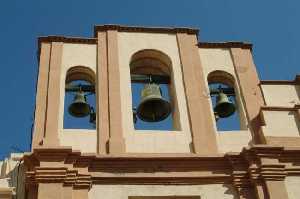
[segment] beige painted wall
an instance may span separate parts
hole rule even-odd
[[[294,107],[295,104],[300,103],[300,86],[292,85],[261,85],[265,100],[267,106],[277,106]]]
[[[300,123],[299,119],[298,119],[295,111],[263,111],[263,115],[265,120],[266,126],[262,126],[263,130],[265,136],[277,136],[282,137],[280,136],[289,137],[300,136]]]
[[[221,153],[232,152],[240,152],[242,149],[250,144],[252,139],[251,134],[247,131],[219,131],[217,134],[218,151]]]
[[[174,153],[172,152],[183,153],[190,152],[191,135],[188,118],[183,84],[182,79],[181,67],[178,50],[176,36],[175,34],[142,33],[126,33],[122,32],[118,34],[119,57],[121,96],[123,96],[121,104],[123,132],[126,144],[126,152],[147,153]],[[135,53],[144,49],[153,49],[161,51],[169,56],[172,62],[173,68],[175,89],[177,94],[181,130],[179,131],[166,132],[162,131],[140,131],[134,129],[132,118],[132,105],[130,81],[130,67],[129,67],[131,56]]]
[[[65,81],[67,70],[75,66],[83,66],[88,67],[96,73],[96,65],[97,57],[96,59],[97,47],[95,44],[74,44],[64,43],[63,45],[62,66],[60,88],[60,110],[58,119],[59,121],[59,127],[60,131],[59,136],[61,146],[70,146],[74,149],[80,150],[83,152],[96,152],[96,143],[97,137],[96,130],[78,129],[63,129],[64,102],[64,98],[65,94],[64,90],[65,88]]]
[[[60,143],[64,145],[65,146],[72,146],[72,149],[75,150],[79,150],[84,153],[95,153],[95,152],[97,145],[97,132],[94,130],[73,129],[65,129],[64,128],[63,133],[60,134]]]
[[[235,90],[236,94],[237,106],[240,118],[241,124],[241,130],[239,131],[218,132],[215,124],[215,130],[217,135],[218,151],[222,153],[229,152],[229,151],[238,152],[244,147],[248,146],[252,139],[251,133],[249,129],[244,108],[242,101],[242,97],[239,92],[239,88],[238,81],[236,81]],[[234,67],[229,49],[211,49],[199,48],[199,52],[204,74],[205,75],[205,79],[207,82],[207,76],[212,72],[218,70],[224,71],[232,75],[236,80],[236,76],[235,72]],[[210,114],[214,115],[212,103],[210,99],[209,93],[208,82],[207,83],[207,93],[203,93],[203,95],[206,95],[210,103],[211,109]]]
[[[89,199],[96,199],[100,196],[104,196],[111,199],[128,199],[129,196],[201,196],[201,199],[237,199],[238,197],[236,193],[230,185],[214,184],[208,185],[150,185],[93,185],[92,189],[89,192]]]
[[[287,178],[286,176],[285,183],[288,194],[288,199],[299,199],[300,195],[300,176],[288,176]]]

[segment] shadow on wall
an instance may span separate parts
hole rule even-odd
[[[226,191],[223,193],[227,195],[233,196],[233,199],[238,199],[240,198],[239,195],[233,187],[233,185],[231,185],[223,184],[222,186],[226,188]],[[250,197],[248,198],[252,198],[254,197]],[[246,196],[245,198],[247,198]]]

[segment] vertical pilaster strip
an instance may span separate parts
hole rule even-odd
[[[97,56],[97,75],[96,73],[97,79],[96,83],[97,93],[96,91],[97,99],[97,114],[98,112],[97,121],[97,154],[107,154],[107,148],[106,146],[109,139],[109,113],[108,84],[108,80],[107,45],[107,32],[97,32],[98,39]]]
[[[243,98],[244,104],[249,122],[251,127],[255,143],[262,143],[263,141],[261,138],[262,135],[259,135],[259,130],[260,126],[259,115],[260,109],[264,104],[263,96],[260,89],[259,85],[260,81],[255,67],[250,49],[235,48],[231,48],[231,54],[233,61],[237,78],[241,91]]]
[[[58,146],[59,144],[59,139],[58,135],[59,131],[58,124],[59,123],[58,118],[59,113],[60,93],[60,89],[61,67],[62,57],[63,43],[61,42],[54,42],[52,43],[51,54],[49,72],[48,88],[47,101],[46,99],[47,105],[46,118],[45,133],[44,144],[47,146]]]
[[[108,60],[108,73],[109,107],[109,127],[110,131],[109,148],[109,153],[117,154],[125,152],[125,142],[123,136],[122,122],[121,113],[121,106],[120,75],[118,55],[118,34],[117,30],[107,30],[107,46],[108,52],[107,50]]]
[[[38,75],[36,93],[37,91],[36,97],[35,116],[32,145],[32,150],[40,145],[42,140],[44,136],[45,129],[44,128],[46,120],[46,103],[48,84],[48,79],[49,65],[51,48],[51,44],[49,43],[41,43],[40,55],[39,62],[39,71]]]
[[[209,113],[211,112],[209,102],[209,98],[205,88],[205,81],[203,73],[203,69],[201,65],[200,58],[197,45],[198,41],[197,40],[196,35],[194,35],[183,33],[177,33],[177,39],[182,68],[183,78],[185,90],[187,105],[189,116],[190,125],[192,133],[193,138],[193,142],[195,153],[202,154],[210,154],[217,153],[216,137],[214,128],[213,119]]]

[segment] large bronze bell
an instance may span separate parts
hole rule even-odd
[[[69,107],[68,110],[71,115],[75,117],[85,117],[89,115],[90,113],[90,107],[88,103],[86,101],[86,97],[84,92],[82,91],[78,91],[80,92],[76,92],[73,102]]]
[[[231,116],[233,114],[234,114],[236,108],[235,107],[234,103],[233,103],[228,99],[227,95],[222,92],[220,92],[217,97],[216,101],[216,105],[214,109],[215,113],[221,118],[223,118]]]
[[[138,107],[137,110],[137,116],[142,120],[148,122],[156,122],[161,121],[167,118],[171,112],[171,106],[169,102],[165,99],[162,96],[160,87],[156,84],[152,83],[144,86],[143,90],[141,92],[141,102]]]

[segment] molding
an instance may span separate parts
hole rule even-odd
[[[233,42],[199,42],[198,45],[199,48],[239,48],[248,49],[252,50],[253,45],[251,43],[239,42],[235,42],[231,41]]]
[[[300,109],[300,104],[296,104],[294,107],[282,106],[263,106],[261,107],[261,111],[296,111]]]
[[[283,180],[286,175],[300,175],[300,147],[289,148],[285,147],[261,145],[256,145],[252,147],[244,148],[242,152],[238,153],[228,153],[223,155],[209,156],[205,156],[181,154],[177,154],[173,156],[140,156],[125,154],[121,156],[109,155],[82,154],[77,151],[73,151],[69,148],[54,148],[50,149],[42,148],[36,149],[31,153],[24,154],[24,159],[25,165],[30,165],[26,180],[28,184],[45,182],[49,183],[60,182],[67,186],[75,186],[88,188],[93,184],[184,184],[219,183],[231,183],[238,187],[243,187],[252,186],[253,182],[268,180]],[[48,163],[50,159],[52,163]]]
[[[60,183],[65,187],[71,187],[74,189],[89,190],[93,184],[115,184],[119,185],[123,184],[142,185],[189,185],[212,184],[232,184],[240,195],[246,198],[260,198],[255,195],[255,189],[260,188],[260,195],[273,194],[277,193],[272,186],[283,182],[286,176],[300,176],[300,147],[284,147],[265,145],[253,145],[255,146],[245,148],[239,153],[218,154],[207,156],[202,156],[194,154],[127,154],[115,155],[109,154],[105,155],[87,154],[83,154],[66,147],[54,148],[40,148],[34,149],[32,153],[26,153],[24,156],[24,163],[29,169],[26,173],[26,184],[29,190],[40,183]]]
[[[26,174],[26,184],[50,183],[63,183],[63,186],[71,186],[75,188],[90,189],[92,184],[91,177],[90,175],[82,174],[80,174],[77,170],[73,169],[69,169],[66,167],[34,167],[36,168],[32,171],[27,171]]]
[[[261,80],[260,83],[260,85],[295,85],[296,83],[295,81],[289,80]]]
[[[262,80],[260,81],[260,85],[300,85],[300,74],[298,74],[296,75],[294,80]]]
[[[138,32],[157,33],[181,33],[194,34],[198,35],[199,31],[198,29],[182,27],[172,27],[166,28],[168,27],[153,27],[133,26],[125,26],[112,24],[109,24],[105,25],[95,25],[94,28],[94,36],[97,37],[97,32],[102,31],[100,32],[111,30],[116,30],[119,32]]]
[[[49,35],[50,36],[46,36],[38,37],[38,41],[39,47],[42,42],[56,42],[73,43],[92,44],[97,44],[97,39],[95,38],[91,38],[73,37],[67,37],[63,36]]]

